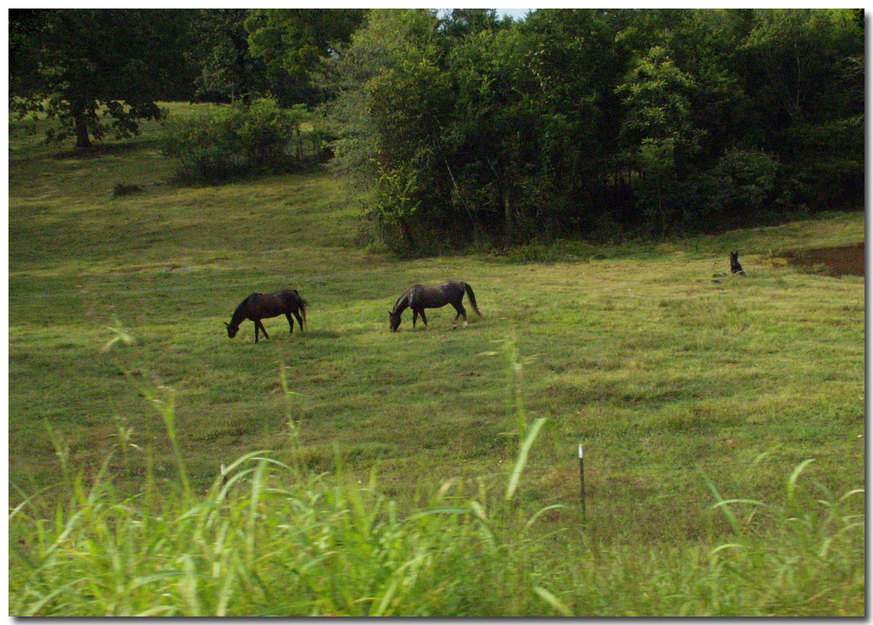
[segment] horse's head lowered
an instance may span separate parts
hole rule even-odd
[[[234,326],[225,322],[226,327],[229,338],[234,338],[238,331],[239,327],[240,326]]]
[[[392,332],[396,332],[401,322],[401,317],[402,313],[396,313],[390,310],[388,314],[389,316],[389,327]]]

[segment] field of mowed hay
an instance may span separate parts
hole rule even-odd
[[[790,251],[856,245],[864,242],[864,213],[836,213],[783,225],[655,242],[635,241],[612,245],[567,241],[523,246],[506,255],[448,253],[434,258],[398,259],[359,242],[359,202],[353,191],[327,172],[272,176],[211,187],[184,187],[173,182],[173,165],[161,155],[152,126],[140,138],[108,144],[92,157],[63,151],[15,129],[10,138],[9,216],[9,469],[12,505],[35,493],[48,500],[61,478],[58,454],[87,481],[111,453],[111,476],[124,493],[140,490],[151,454],[156,479],[172,479],[177,471],[164,423],[147,396],[174,397],[177,437],[194,489],[204,490],[235,459],[254,450],[267,450],[280,461],[289,459],[293,429],[309,471],[330,473],[338,464],[363,479],[375,472],[382,491],[411,507],[422,484],[437,485],[453,479],[502,489],[517,453],[519,420],[549,419],[531,449],[518,492],[518,505],[535,510],[555,503],[569,506],[546,516],[547,527],[579,522],[578,444],[585,447],[587,528],[601,544],[648,544],[698,540],[711,530],[712,483],[723,496],[769,501],[784,491],[786,478],[799,463],[812,458],[802,478],[838,494],[863,486],[865,473],[864,277],[801,270],[784,257]],[[387,311],[410,284],[463,279],[473,287],[483,319],[470,313],[470,325],[453,331],[451,307],[428,312],[429,329],[413,328],[408,310],[398,333],[388,333]],[[223,324],[248,293],[294,288],[309,302],[307,331],[290,334],[284,316],[264,321],[270,339],[256,343],[250,321],[230,340]],[[727,276],[729,250],[739,250],[745,277]],[[118,183],[141,188],[127,196],[112,192]]]

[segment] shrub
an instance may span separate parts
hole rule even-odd
[[[764,212],[773,205],[777,189],[778,163],[769,155],[763,152],[754,150],[730,150],[721,157],[714,167],[699,178],[697,188],[700,206],[685,217],[720,226],[739,226],[745,223],[767,222]]]
[[[121,197],[138,193],[141,193],[143,190],[141,186],[134,184],[129,184],[118,182],[114,184],[112,194],[113,197]]]
[[[273,99],[261,98],[247,104],[236,104],[211,110],[189,118],[169,118],[165,125],[164,154],[179,160],[180,166],[178,173],[183,180],[218,183],[234,178],[258,173],[288,171],[300,167],[318,156],[317,151],[308,156],[303,148],[301,125],[310,118],[302,105],[283,110]]]

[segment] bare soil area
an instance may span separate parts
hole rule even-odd
[[[844,275],[865,275],[865,243],[861,242],[853,245],[827,248],[823,248],[789,251],[783,255],[791,265],[795,266],[802,270],[831,275],[837,277]]]

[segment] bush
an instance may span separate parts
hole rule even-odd
[[[118,182],[113,185],[112,197],[121,197],[134,194],[141,193],[143,190],[141,186],[134,184],[129,184]]]
[[[737,227],[747,223],[760,223],[769,221],[764,213],[769,208],[773,206],[776,199],[778,164],[771,156],[761,151],[749,150],[731,150],[724,154],[712,169],[701,176],[698,180],[697,188],[700,206],[685,217],[715,226]]]
[[[179,160],[180,166],[178,173],[183,180],[216,183],[252,174],[293,170],[317,158],[317,151],[308,156],[303,148],[301,125],[309,120],[309,115],[302,105],[283,110],[273,99],[262,98],[249,103],[217,108],[189,118],[170,118],[165,125],[164,154]]]

